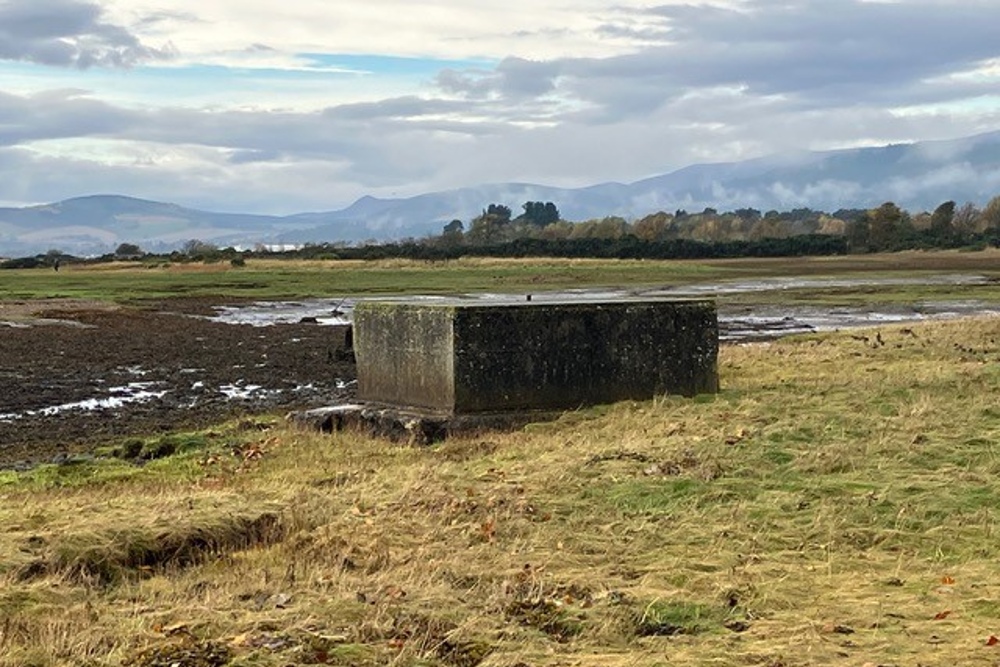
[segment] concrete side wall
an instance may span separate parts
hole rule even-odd
[[[716,307],[713,302],[628,301],[624,302],[579,303],[463,308],[455,310],[455,413],[467,413],[525,409],[562,409],[629,399],[645,399],[665,393],[688,395],[718,391],[718,331]]]
[[[718,391],[718,326],[714,302],[662,300],[582,303],[434,304],[387,302],[361,302],[354,311],[355,351],[358,365],[359,399],[453,415],[520,410],[556,410],[628,399],[645,399],[665,393],[688,395]]]
[[[454,411],[453,324],[454,317],[452,308],[383,302],[360,302],[354,310],[354,347],[358,373],[358,397],[362,400],[418,408],[449,414]]]

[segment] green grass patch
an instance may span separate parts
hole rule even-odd
[[[262,424],[266,430],[271,421],[264,419],[258,422],[243,420],[227,423],[206,431],[171,433],[143,438],[128,438],[117,443],[98,447],[93,456],[68,457],[65,462],[39,465],[24,471],[0,471],[0,488],[39,489],[89,487],[120,483],[151,484],[158,481],[197,480],[209,471],[228,476],[236,474],[252,462],[258,451],[254,440],[260,433],[259,428],[248,428],[248,424]]]
[[[686,478],[659,480],[631,480],[609,485],[598,485],[585,491],[582,497],[583,501],[589,503],[600,503],[626,515],[646,515],[651,516],[675,513],[686,506],[694,505],[704,492],[704,483],[697,480]]]
[[[37,269],[5,271],[0,290],[0,299],[27,298],[78,298],[111,300],[121,302],[172,297],[177,295],[269,299],[415,293],[450,294],[490,291],[539,291],[588,286],[665,285],[728,273],[725,269],[712,270],[698,263],[591,260],[459,260],[448,262],[416,262],[399,260],[370,262],[248,260],[245,266],[215,265],[173,265],[153,267],[110,265],[68,267],[59,273]]]
[[[727,615],[722,609],[707,605],[684,601],[664,600],[655,600],[644,606],[636,622],[636,633],[640,636],[660,636],[691,635],[709,632],[719,632],[724,629],[723,624]]]
[[[121,262],[97,265],[67,265],[59,272],[41,269],[3,271],[0,299],[71,298],[131,302],[180,296],[268,299],[393,294],[457,294],[475,292],[537,292],[570,288],[660,286],[788,275],[824,278],[932,276],[943,273],[968,272],[998,275],[994,251],[978,253],[906,253],[805,259],[797,262],[752,258],[732,260],[677,261],[533,259],[464,259],[441,262],[397,260],[368,261],[248,259],[244,265]],[[977,299],[994,304],[998,299],[992,286],[898,285],[863,288],[816,287],[724,296],[726,302],[856,305],[879,303],[908,303],[930,299]]]

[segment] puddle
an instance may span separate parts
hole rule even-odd
[[[962,301],[925,301],[909,306],[888,306],[875,308],[822,308],[811,306],[784,307],[778,306],[758,306],[733,309],[723,307],[719,313],[720,339],[724,341],[737,341],[776,337],[801,333],[832,331],[843,329],[932,320],[954,319],[969,316],[1000,316],[1000,307],[975,300]]]
[[[250,400],[263,395],[277,393],[277,390],[270,390],[261,385],[251,384],[245,385],[241,383],[224,385],[218,387],[218,391],[229,400]]]
[[[161,398],[167,394],[169,390],[153,390],[152,387],[163,383],[141,382],[135,382],[127,385],[111,387],[107,389],[108,396],[94,398],[16,413],[0,413],[0,421],[10,422],[28,417],[39,416],[52,416],[75,411],[92,412],[103,410],[119,408],[130,404],[141,403]]]
[[[107,395],[15,413],[0,413],[0,422],[11,422],[31,417],[44,417],[79,411],[91,413],[122,408],[129,405],[152,402],[161,399],[173,392],[177,396],[185,393],[183,389],[153,389],[168,383],[162,382],[133,382],[126,385],[110,387],[104,390]],[[186,405],[192,407],[213,394],[229,401],[264,402],[286,393],[307,395],[324,390],[312,383],[299,385],[287,390],[270,388],[257,384],[246,384],[240,381],[211,388],[203,381],[197,380],[189,385],[188,391],[196,394]],[[336,390],[344,390],[356,384],[356,380],[346,381],[338,378],[333,382]],[[148,371],[138,372],[134,369],[127,369],[142,376]],[[178,398],[181,402],[176,404],[184,406],[183,399]]]
[[[815,279],[784,277],[717,283],[685,285],[638,292],[646,296],[699,296],[717,294],[733,294],[778,291],[801,289],[842,289],[866,287],[894,286],[973,286],[990,284],[991,280],[985,276],[972,274],[949,274],[933,276],[904,278],[845,278]]]
[[[816,331],[828,331],[890,323],[1000,314],[1000,306],[972,300],[964,301],[923,301],[907,305],[880,304],[869,307],[833,307],[764,305],[732,307],[719,306],[720,338],[726,341],[749,340]],[[978,286],[992,283],[986,276],[971,274],[947,274],[923,277],[899,278],[851,278],[811,279],[788,277],[692,284],[658,288],[628,289],[578,289],[533,293],[532,301],[538,303],[576,301],[581,302],[642,297],[701,297],[807,289],[859,288],[885,286]],[[350,323],[356,299],[346,297],[288,302],[260,302],[244,306],[218,308],[218,314],[208,319],[223,323],[267,326],[308,321],[321,325],[342,325]],[[497,293],[467,294],[459,298],[485,302],[520,300],[524,294]],[[385,297],[424,301],[455,301],[455,296],[428,296]]]
[[[350,323],[350,314],[353,309],[354,300],[344,299],[313,299],[302,301],[268,302],[257,302],[243,306],[229,306],[216,308],[218,314],[206,318],[212,321],[230,324],[246,324],[254,326],[270,326],[280,324],[291,324],[307,322],[322,325],[342,325]]]
[[[25,318],[14,320],[0,320],[0,327],[19,328],[26,329],[41,326],[62,326],[81,329],[92,329],[97,327],[94,325],[86,324],[72,320],[41,318]]]

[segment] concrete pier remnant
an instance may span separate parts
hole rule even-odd
[[[630,399],[644,400],[662,394],[689,395],[718,392],[718,324],[714,301],[653,299],[587,301],[527,299],[505,300],[457,299],[425,300],[364,300],[354,309],[354,345],[357,363],[358,399],[369,404],[395,407],[443,417],[456,417],[530,411],[553,411]]]

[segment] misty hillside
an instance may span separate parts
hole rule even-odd
[[[277,216],[210,212],[122,196],[97,195],[34,207],[0,209],[0,256],[19,256],[40,253],[55,248],[76,254],[99,254],[111,251],[121,242],[135,243],[150,251],[170,250],[194,238],[222,246],[377,240],[386,240],[437,234],[451,219],[469,221],[491,203],[504,203],[517,212],[525,201],[553,201],[565,219],[577,221],[614,215],[633,219],[661,210],[699,211],[709,207],[722,211],[746,207],[782,210],[804,207],[828,211],[844,208],[868,208],[890,200],[910,211],[931,210],[946,199],[983,205],[1000,192],[1000,131],[956,140],[821,152],[790,153],[733,163],[695,165],[628,184],[606,183],[580,188],[557,188],[524,183],[489,184],[397,199],[362,198],[343,210]]]

